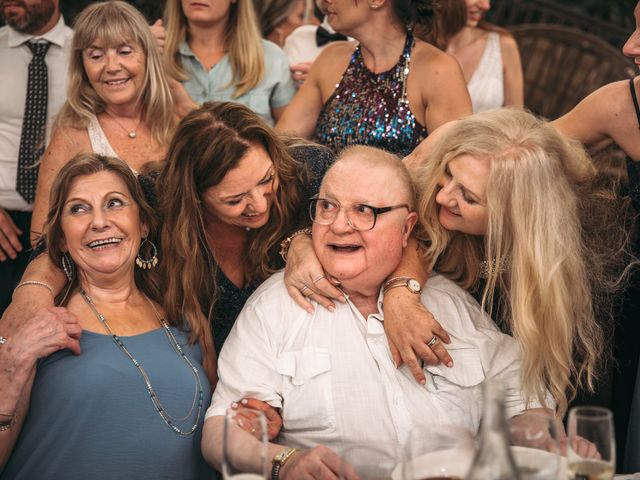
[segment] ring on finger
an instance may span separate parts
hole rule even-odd
[[[438,338],[436,335],[432,335],[434,336],[426,343],[427,347],[431,348],[438,342]]]
[[[304,293],[309,290],[310,292],[310,289],[306,284],[301,288],[299,289],[300,293],[304,296],[308,296]],[[312,293],[309,293],[309,294],[310,295]]]
[[[314,280],[313,281],[314,284],[321,280],[327,278],[323,275],[320,276]]]

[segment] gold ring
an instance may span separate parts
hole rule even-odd
[[[309,287],[306,285],[303,286],[303,287],[299,289],[300,293],[304,296],[307,296],[303,293],[308,290],[309,290]]]
[[[314,280],[313,281],[314,284],[321,280],[327,278],[323,275],[321,275],[321,276]]]
[[[430,348],[434,346],[437,343],[438,339],[438,338],[435,334],[429,341],[426,345]]]

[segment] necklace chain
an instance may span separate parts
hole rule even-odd
[[[134,129],[133,130],[129,130],[123,126],[121,122],[112,114],[107,110],[105,108],[105,113],[112,118],[121,129],[126,132],[127,136],[131,139],[135,139],[137,136],[137,131],[139,127],[141,120],[141,116],[138,120]]]
[[[112,331],[105,318],[97,309],[91,297],[82,289],[80,291],[82,297],[94,313],[114,342],[118,347],[130,360],[142,376],[149,395],[156,409],[163,420],[174,432],[181,436],[191,436],[197,427],[201,416],[203,405],[203,390],[197,369],[191,362],[184,352],[164,319],[160,317],[155,306],[148,297],[144,295],[151,306],[168,339],[174,350],[188,366],[195,380],[196,389],[190,409],[184,417],[172,417],[163,406],[151,383],[149,376],[139,361],[131,354],[122,341],[119,336]],[[197,404],[197,413],[194,424],[188,430],[182,430],[175,425],[175,422],[183,421],[191,416]]]

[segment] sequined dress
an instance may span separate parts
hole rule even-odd
[[[355,49],[348,66],[335,90],[323,107],[319,116],[316,128],[315,141],[325,145],[336,151],[353,144],[364,144],[382,148],[402,156],[408,155],[428,134],[426,128],[417,122],[409,107],[406,89],[406,85],[414,42],[412,34],[408,31],[403,52],[397,64],[389,70],[381,73],[373,73],[365,65],[360,46]]]

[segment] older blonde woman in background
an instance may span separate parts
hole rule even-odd
[[[156,221],[129,166],[117,159],[94,154],[79,154],[62,168],[52,187],[51,205],[45,227],[49,261],[66,271],[67,282],[54,307],[28,318],[14,331],[7,333],[0,351],[0,412],[0,468],[3,479],[68,478],[132,478],[143,479],[172,478],[196,479],[214,477],[203,461],[200,451],[201,426],[211,393],[209,378],[215,379],[215,362],[208,327],[181,316],[168,316],[162,308],[162,284],[154,268],[157,261],[153,244]]]
[[[181,82],[191,99],[199,105],[207,101],[234,101],[248,106],[271,124],[278,120],[284,109],[296,93],[295,86],[290,77],[287,59],[283,52],[271,42],[262,39],[252,0],[201,0],[194,2],[179,0],[168,0],[165,7],[165,29],[164,54],[169,74]],[[155,28],[156,36],[162,36],[162,29]]]
[[[147,162],[163,160],[175,123],[172,98],[154,38],[142,14],[124,1],[94,3],[83,10],[76,20],[73,40],[67,101],[59,113],[52,139],[41,163],[31,228],[32,243],[40,235],[47,210],[51,185],[58,171],[74,155],[83,152],[92,152],[121,158],[136,172]]]

